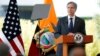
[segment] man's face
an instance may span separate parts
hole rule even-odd
[[[71,51],[70,56],[85,56],[84,50],[81,48],[75,48]]]
[[[75,13],[76,9],[74,5],[75,4],[69,4],[68,3],[67,8],[68,15],[73,16]]]

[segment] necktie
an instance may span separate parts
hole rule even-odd
[[[70,18],[70,21],[69,32],[73,32],[73,18]]]

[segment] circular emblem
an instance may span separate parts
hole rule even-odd
[[[75,43],[79,44],[83,42],[83,35],[79,33],[77,33],[76,35],[75,33],[74,39]]]
[[[43,33],[40,37],[40,45],[44,46],[47,47],[45,46],[49,47],[53,45],[54,43],[54,34],[50,32],[47,32]]]

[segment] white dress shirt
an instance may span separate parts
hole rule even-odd
[[[70,20],[71,22],[70,18],[72,18],[73,23],[73,27],[74,27],[75,21],[75,16],[70,17],[72,16],[68,16],[68,27],[70,27]]]

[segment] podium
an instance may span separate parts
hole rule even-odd
[[[68,56],[68,46],[71,44],[73,44],[74,46],[75,42],[74,36],[62,35],[60,37],[55,40],[56,44],[60,44],[61,42],[63,45],[63,56]],[[83,36],[83,40],[82,44],[85,44],[93,42],[93,36],[91,35],[85,35],[87,36]]]

